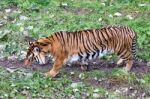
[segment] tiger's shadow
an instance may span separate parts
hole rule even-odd
[[[88,71],[97,70],[110,71],[116,68],[120,68],[120,69],[124,67],[125,65],[125,63],[122,64],[118,66],[116,63],[116,60],[112,60],[110,61],[102,59],[95,59],[97,60],[88,61],[88,64],[84,67],[82,67],[87,69],[84,70],[82,69],[80,64],[76,63],[72,63],[71,65],[65,64],[62,68],[64,69],[62,70],[69,71],[80,71],[82,72],[85,71],[83,72]],[[143,73],[148,73],[150,72],[150,68],[148,65],[147,67],[147,62],[145,61],[146,62],[141,62],[135,61],[133,65],[133,69],[132,67],[131,72],[140,73],[138,72]],[[53,62],[50,60],[49,59],[47,63],[43,65],[39,65],[38,63],[34,63],[32,66],[33,71],[34,70],[43,71],[47,71],[51,69],[53,65]]]

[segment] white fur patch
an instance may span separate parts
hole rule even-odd
[[[109,52],[106,50],[105,49],[102,53],[100,50],[99,56],[100,58],[107,54]]]
[[[113,53],[114,51],[109,49],[107,50],[105,49],[102,53],[100,50],[99,57],[100,58],[106,55],[107,54]]]
[[[72,55],[68,60],[69,63],[71,63],[79,60],[80,57],[76,54],[74,55]]]
[[[82,61],[82,63],[88,61],[86,60],[90,60],[98,58],[98,56],[100,58],[107,54],[112,53],[113,53],[113,51],[108,49],[109,50],[104,50],[102,53],[101,51],[98,53],[96,52],[95,51],[95,56],[94,53],[94,52],[88,53],[89,54],[88,59],[86,59],[87,57],[87,53],[84,52],[85,53],[81,54],[82,57],[79,56],[78,54],[74,54],[74,55],[67,57],[69,58],[65,60],[64,63],[70,64],[74,62],[78,61]],[[92,57],[93,54],[94,56]],[[99,56],[97,55],[99,54]],[[81,58],[81,60],[79,59]]]

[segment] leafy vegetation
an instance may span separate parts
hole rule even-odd
[[[0,58],[7,57],[14,55],[19,59],[24,59],[24,53],[28,45],[28,41],[51,35],[55,32],[63,30],[66,31],[72,31],[95,28],[100,28],[104,26],[111,25],[122,25],[129,26],[137,32],[138,36],[138,56],[145,60],[150,61],[150,24],[149,20],[150,14],[150,9],[149,0],[23,0],[0,0]],[[19,68],[15,70],[7,68],[3,68],[0,65],[0,98],[14,98],[14,97],[23,99],[27,97],[38,98],[50,98],[54,99],[65,98],[75,98],[80,99],[81,97],[90,98],[103,98],[112,99],[116,98],[120,99],[124,99],[130,95],[132,96],[128,98],[137,98],[136,94],[144,92],[140,97],[149,97],[148,95],[150,92],[150,74],[134,73],[127,73],[117,68],[111,71],[95,70],[87,72],[83,72],[75,70],[70,72],[63,70],[62,71],[61,77],[53,79],[51,78],[46,78],[41,71],[34,71],[22,68],[20,70]]]

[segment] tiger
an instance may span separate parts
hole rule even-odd
[[[48,76],[54,77],[59,74],[60,70],[63,66],[64,64],[68,63],[79,62],[83,64],[90,60],[103,57],[105,55],[109,53],[115,53],[119,58],[118,62],[117,60],[117,65],[119,65],[124,62],[127,64],[124,68],[126,71],[130,71],[133,65],[133,62],[136,58],[136,50],[137,36],[136,32],[132,29],[126,26],[107,26],[102,28],[94,29],[88,29],[71,32],[67,31],[62,31],[56,32],[51,35],[50,36],[41,38],[33,42],[29,42],[29,46],[25,60],[25,65],[29,65],[30,64],[35,60],[41,64],[45,64],[46,62],[45,55],[50,55],[54,61],[54,63],[52,67],[53,68],[44,74]]]

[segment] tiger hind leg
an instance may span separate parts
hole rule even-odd
[[[124,60],[126,64],[127,65],[123,68],[127,71],[130,71],[133,65],[133,61],[132,54],[130,51],[126,50],[125,50],[119,55],[121,58],[117,63],[117,64],[121,64]]]
[[[117,62],[117,65],[121,65],[123,63],[124,59],[120,58]]]
[[[133,65],[133,60],[127,60],[126,63],[126,67],[124,68],[126,71],[130,71]]]
[[[89,71],[90,70],[89,65],[84,64],[82,65],[81,66],[81,70],[85,71]]]
[[[89,69],[90,71],[89,66],[87,62],[77,62],[79,61],[75,62],[75,64],[79,65],[82,71],[89,71]]]

